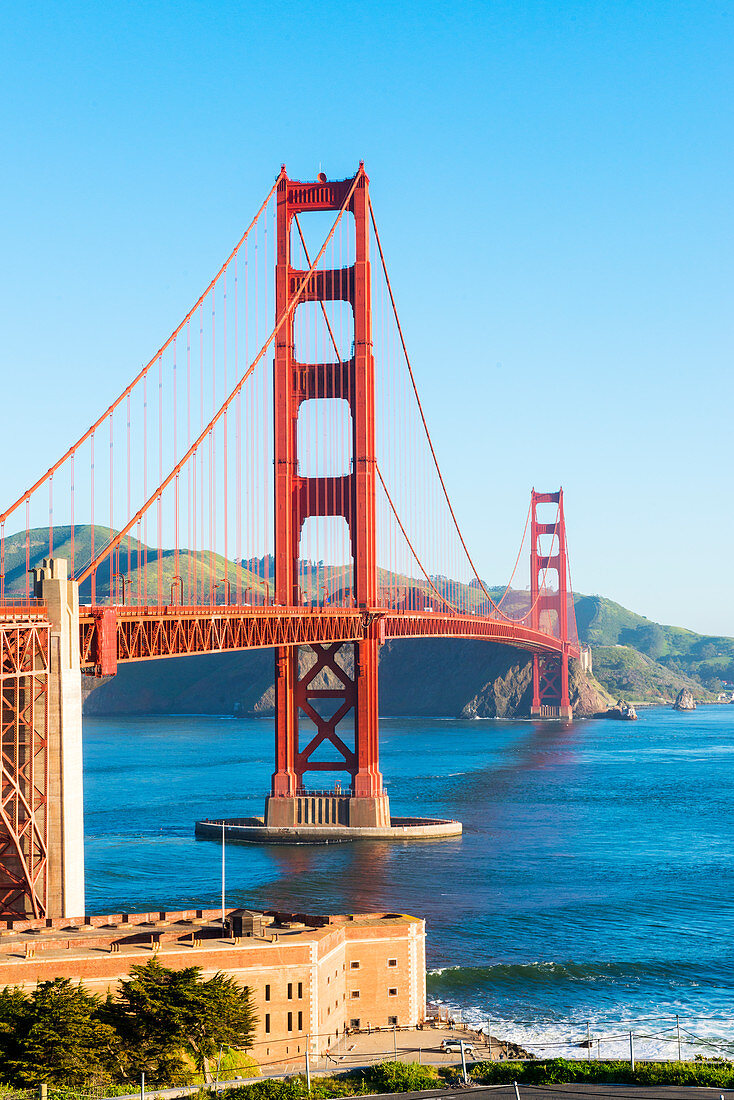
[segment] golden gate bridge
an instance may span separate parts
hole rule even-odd
[[[309,772],[346,773],[352,824],[389,824],[390,814],[379,765],[378,650],[385,638],[468,637],[519,647],[533,654],[533,715],[570,718],[568,660],[579,655],[561,492],[532,493],[520,549],[505,590],[490,589],[479,576],[451,502],[427,425],[393,292],[363,163],[354,177],[346,180],[291,181],[284,166],[251,223],[206,289],[159,350],[82,436],[0,516],[0,656],[2,803],[0,811],[0,914],[9,920],[83,912],[81,740],[81,672],[111,676],[123,662],[263,647],[274,649],[275,757],[267,815],[272,826],[293,824]],[[530,584],[524,590],[513,582],[529,541]]]

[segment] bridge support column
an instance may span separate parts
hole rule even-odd
[[[4,609],[0,619],[0,773],[2,792],[0,815],[0,916],[13,918],[44,917],[48,910],[48,856],[47,847],[49,783],[49,624],[42,611],[29,610],[27,615]]]
[[[50,626],[48,696],[48,794],[47,815],[48,893],[46,917],[72,917],[85,915],[82,753],[82,708],[79,642],[79,617],[78,584],[68,578],[68,565],[65,559],[46,559],[35,571],[35,595],[45,601]]]
[[[531,500],[531,626],[554,635],[562,645],[559,654],[533,654],[533,696],[530,717],[549,717],[571,719],[573,714],[569,696],[568,657],[568,602],[569,596],[567,551],[562,488],[556,493],[538,493],[533,488]],[[556,522],[539,522],[537,515],[538,504],[558,504]],[[541,540],[544,536],[551,539],[549,545],[543,548]]]
[[[294,827],[306,823],[363,828],[390,827],[389,800],[383,789],[379,763],[377,699],[378,637],[372,636],[355,643],[331,644],[279,650],[276,656],[276,769],[273,775],[271,794],[266,803],[266,826],[278,828]],[[320,798],[338,797],[342,808],[339,816],[313,822],[312,796],[304,787],[304,776],[307,771],[344,772],[350,776],[350,786],[344,790],[339,783],[333,791],[315,792]],[[308,719],[314,727],[301,744],[300,717]],[[317,758],[322,745],[328,748],[330,759]]]
[[[570,719],[574,716],[569,699],[568,668],[568,655],[565,651],[560,657],[534,654],[533,661],[533,699],[531,709],[531,717],[552,717]]]
[[[362,164],[354,180],[293,182],[282,169],[278,182],[277,211],[276,321],[281,323],[276,340],[274,363],[275,552],[275,603],[295,607],[302,602],[300,582],[300,544],[304,522],[311,517],[341,517],[348,527],[353,565],[351,583],[331,599],[362,610],[364,636],[356,642],[280,648],[275,657],[276,765],[266,809],[266,824],[289,828],[299,822],[305,772],[346,772],[350,777],[348,818],[350,827],[379,827],[390,824],[389,808],[379,769],[378,718],[379,625],[375,617],[377,587],[375,517],[375,372],[372,350],[368,180]],[[298,214],[328,210],[338,211],[345,204],[355,224],[354,264],[341,270],[318,269],[310,275],[291,266],[291,234]],[[308,455],[298,455],[298,412],[307,400],[333,400],[348,404],[351,419],[351,464],[341,472],[328,476],[309,471]],[[301,362],[296,359],[292,296],[300,290],[299,304],[347,301],[353,310],[354,338],[350,358],[329,356],[327,362]],[[312,723],[301,742],[300,718]]]

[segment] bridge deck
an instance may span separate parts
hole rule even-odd
[[[373,623],[377,621],[381,639],[431,637],[474,638],[518,647],[531,652],[554,654],[562,652],[563,646],[559,639],[521,624],[499,619],[431,612],[408,612],[377,608],[369,609],[259,607],[214,605],[185,607],[173,605],[160,607],[85,607],[80,610],[80,643],[82,668],[102,674],[113,674],[118,663],[196,654],[294,645],[359,641]],[[577,647],[568,646],[570,656],[578,656]]]

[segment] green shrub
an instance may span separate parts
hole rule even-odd
[[[634,1084],[644,1086],[667,1085],[686,1085],[703,1087],[730,1088],[734,1086],[734,1063],[680,1062],[637,1062],[634,1072],[627,1061],[600,1062],[577,1060],[556,1059],[545,1061],[519,1062],[478,1062],[471,1069],[472,1080],[482,1084],[505,1084],[514,1081],[527,1084],[586,1083]]]
[[[436,1088],[439,1083],[438,1074],[434,1068],[415,1063],[393,1062],[383,1062],[365,1069],[361,1075],[365,1091],[377,1093],[385,1093],[426,1090]]]

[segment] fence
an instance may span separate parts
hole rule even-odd
[[[532,1054],[526,1053],[517,1060],[564,1057],[604,1060],[608,1058],[653,1061],[690,1061],[696,1058],[723,1062],[734,1058],[734,1017],[689,1017],[678,1015],[646,1018],[642,1021],[625,1021],[612,1029],[601,1033],[588,1022],[579,1030],[578,1023],[569,1024],[566,1036],[543,1039],[521,1039],[523,1026],[501,1021],[502,1030],[513,1033],[512,1046],[526,1045],[532,1048]],[[492,1029],[492,1021],[490,1016],[481,1023],[473,1024],[463,1020],[461,1010],[453,1010],[437,1006],[437,1019],[442,1019],[459,1032],[474,1036],[488,1047],[501,1043],[496,1039],[486,1040]],[[730,1034],[712,1034],[716,1024],[725,1025]],[[658,1044],[659,1050],[652,1056],[644,1044]]]
[[[398,1026],[348,1030],[334,1043],[334,1033],[301,1036],[293,1040],[294,1050],[282,1047],[286,1040],[262,1040],[245,1052],[227,1051],[212,1064],[210,1082],[196,1076],[191,1084],[147,1087],[143,1080],[138,1087],[93,1083],[81,1090],[54,1087],[19,1090],[0,1089],[0,1100],[103,1100],[113,1096],[125,1100],[151,1100],[197,1092],[204,1084],[216,1089],[247,1084],[257,1080],[303,1075],[307,1078],[363,1069],[389,1061],[413,1062],[432,1067],[459,1067],[464,1063],[470,1076],[472,1064],[484,1061],[524,1062],[559,1057],[606,1061],[624,1059],[634,1069],[637,1062],[691,1061],[728,1062],[734,1055],[734,1040],[700,1033],[703,1025],[724,1024],[733,1029],[734,1019],[719,1017],[659,1017],[598,1034],[588,1025],[558,1038],[531,1042],[532,1052],[523,1049],[516,1040],[493,1035],[491,1016],[481,1026],[455,1017],[450,1009],[440,1008],[417,1030]],[[652,1058],[642,1045],[654,1041],[660,1045],[660,1052]],[[500,1030],[512,1031],[512,1025],[504,1021]],[[450,1050],[443,1049],[442,1042],[449,1042]]]

